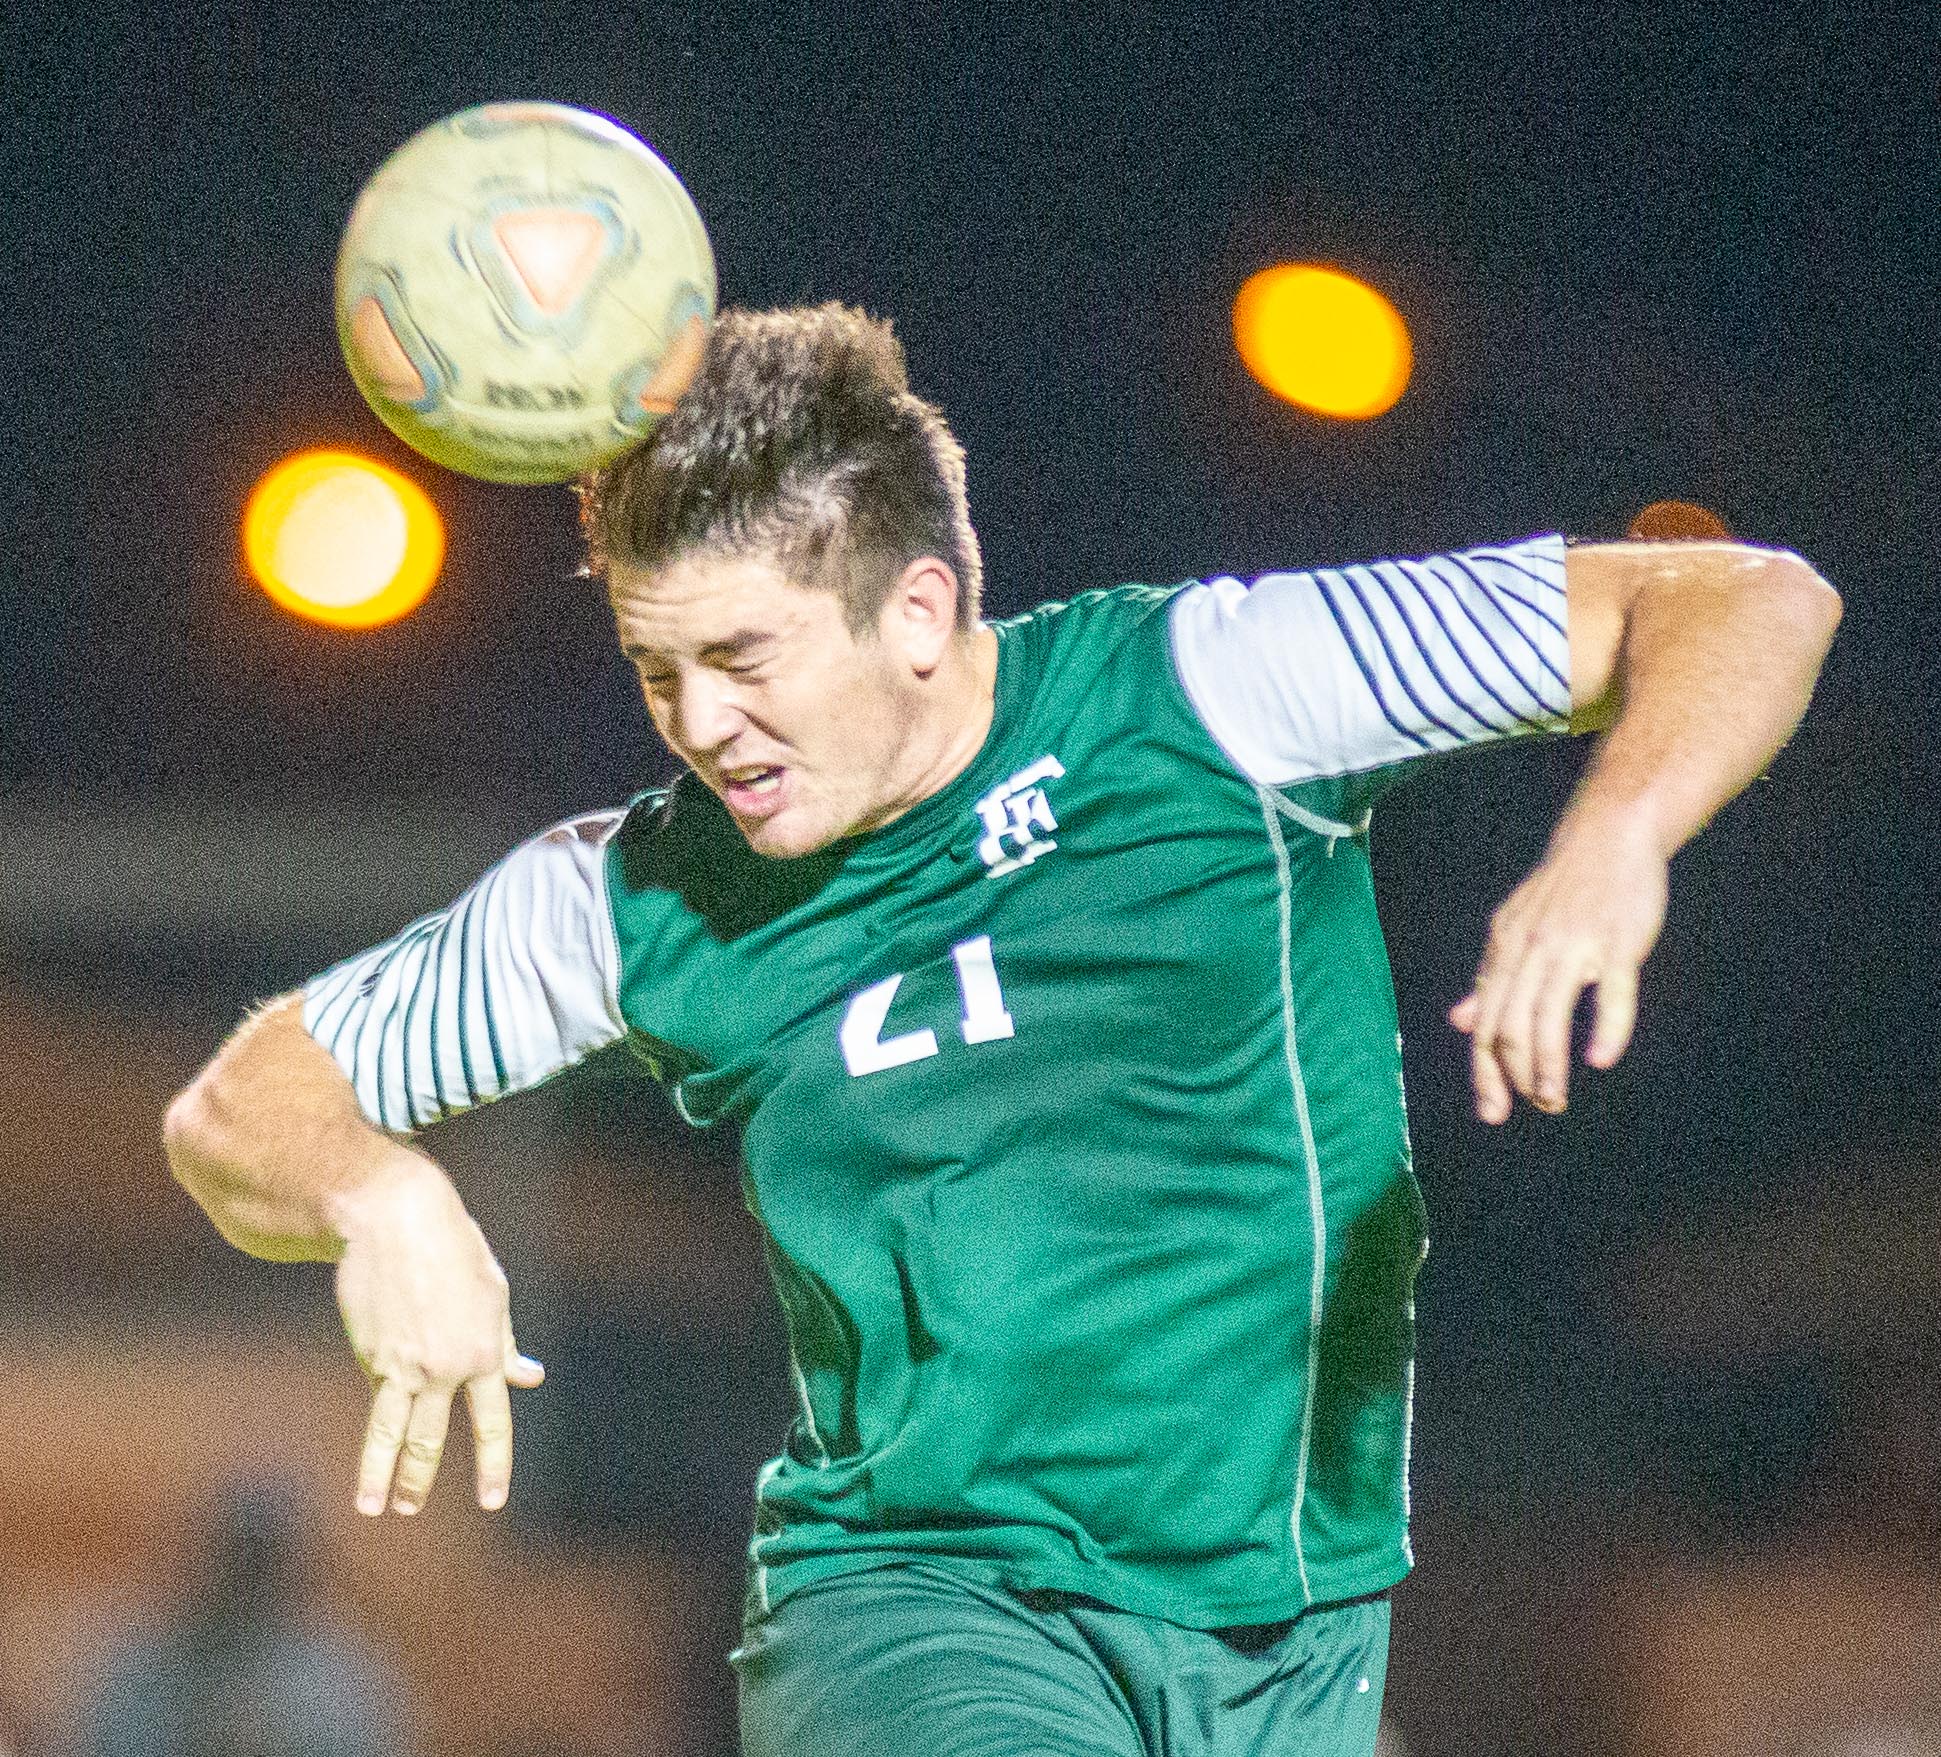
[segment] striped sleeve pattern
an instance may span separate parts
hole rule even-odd
[[[1263,575],[1250,583],[1225,577],[1182,589],[1172,607],[1171,637],[1178,672],[1202,720],[1244,773],[1264,786],[1362,772],[1417,756],[1506,737],[1565,730],[1571,709],[1564,539],[1546,535],[1515,544],[1407,560]]]
[[[617,811],[572,819],[522,844],[448,907],[422,918],[385,943],[347,959],[311,980],[304,989],[303,1023],[351,1079],[365,1117],[387,1131],[406,1132],[535,1085],[626,1035],[617,993],[619,959],[607,899],[604,850],[624,814]]]

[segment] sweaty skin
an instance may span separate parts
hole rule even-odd
[[[1501,1123],[1519,1094],[1549,1112],[1566,1104],[1571,1010],[1587,986],[1597,992],[1589,1062],[1607,1068],[1622,1055],[1634,1026],[1638,973],[1662,925],[1670,856],[1769,761],[1799,720],[1839,617],[1839,598],[1799,558],[1727,543],[1579,545],[1566,561],[1575,727],[1608,730],[1536,868],[1497,911],[1474,987],[1450,1016],[1471,1037],[1478,1116]],[[425,1153],[365,1121],[347,1077],[304,1029],[297,995],[252,1015],[170,1107],[163,1136],[175,1174],[232,1242],[261,1257],[334,1261],[345,1328],[375,1385],[356,1502],[365,1513],[418,1511],[436,1478],[454,1396],[464,1390],[472,1413],[480,1504],[502,1505],[512,1464],[509,1385],[536,1386],[544,1371],[516,1349],[503,1273],[447,1176]],[[957,581],[944,562],[923,556],[902,570],[870,635],[850,631],[835,593],[800,590],[769,565],[743,556],[687,555],[655,574],[618,567],[610,584],[617,629],[662,736],[724,802],[757,852],[790,857],[889,822],[948,783],[976,756],[993,714],[996,636],[958,626]]]

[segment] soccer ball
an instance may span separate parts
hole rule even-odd
[[[404,143],[375,171],[351,210],[338,255],[335,300],[339,339],[353,379],[380,419],[411,446],[443,466],[495,482],[557,483],[602,464],[641,439],[692,382],[701,361],[717,295],[713,256],[701,218],[678,178],[645,143],[606,117],[557,103],[521,102],[478,105],[434,123]]]

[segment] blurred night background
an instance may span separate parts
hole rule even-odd
[[[1700,501],[1748,538],[1801,550],[1845,593],[1848,617],[1811,718],[1771,773],[1680,858],[1635,1051],[1556,1119],[1477,1125],[1445,1008],[1465,990],[1489,912],[1534,860],[1583,753],[1563,742],[1451,762],[1394,793],[1374,832],[1433,1247],[1419,1289],[1415,1579],[1397,1592],[1389,1747],[1410,1757],[1931,1757],[1941,1750],[1941,1337],[1935,765],[1937,665],[1937,16],[1932,9],[1539,4],[1229,7],[545,6],[62,8],[27,0],[0,43],[10,283],[0,598],[0,1749],[18,1754],[364,1752],[540,1757],[731,1753],[727,1666],[753,1474],[791,1413],[780,1338],[728,1141],[687,1134],[657,1091],[607,1060],[432,1137],[507,1265],[521,1339],[553,1377],[524,1395],[513,1507],[491,1522],[468,1505],[463,1439],[426,1516],[360,1524],[348,1509],[365,1397],[321,1268],[258,1264],[227,1249],[165,1174],[158,1115],[243,1009],[448,898],[517,838],[665,775],[561,490],[497,489],[442,473],[390,440],[338,360],[329,289],[337,233],[360,181],[414,129],[486,97],[553,97],[628,121],[680,171],[711,229],[725,302],[853,301],[895,318],[919,389],[963,437],[995,614],[1090,587],[1417,553],[1551,530],[1610,537],[1661,495]],[[248,486],[282,454],[318,442],[358,446],[424,483],[449,522],[446,575],[414,618],[360,635],[294,621],[242,578],[235,527]],[[1414,331],[1415,379],[1392,413],[1363,425],[1305,416],[1260,391],[1233,355],[1228,306],[1247,274],[1278,260],[1337,262],[1385,291]],[[236,1711],[175,1742],[158,1701],[199,1689]]]

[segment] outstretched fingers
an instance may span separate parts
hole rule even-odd
[[[1636,1022],[1641,960],[1583,945],[1553,959],[1529,950],[1513,961],[1486,959],[1475,988],[1449,1011],[1450,1024],[1471,1039],[1471,1068],[1478,1118],[1493,1125],[1507,1121],[1518,1094],[1548,1114],[1562,1113],[1569,1101],[1573,1017],[1586,989],[1595,991],[1593,1026],[1585,1051],[1586,1064],[1602,1070],[1614,1066],[1627,1050]]]
[[[422,1385],[414,1391],[400,1378],[379,1378],[376,1383],[359,1466],[355,1505],[360,1513],[376,1517],[389,1508],[402,1515],[414,1515],[426,1504],[442,1462],[456,1390],[449,1384]],[[504,1507],[509,1495],[513,1450],[513,1427],[509,1387],[534,1388],[544,1381],[545,1367],[518,1351],[507,1323],[502,1364],[461,1383],[471,1419],[478,1504],[489,1511]]]
[[[379,1380],[376,1385],[359,1464],[355,1505],[359,1512],[373,1517],[384,1513],[412,1410],[413,1394],[396,1380]]]
[[[1640,964],[1620,963],[1617,967],[1607,970],[1598,982],[1595,1018],[1585,1058],[1593,1066],[1604,1070],[1614,1066],[1627,1050],[1636,1023],[1639,986]]]
[[[474,1447],[477,1498],[480,1506],[490,1512],[504,1506],[509,1493],[513,1455],[513,1423],[507,1379],[502,1369],[468,1380],[465,1389],[470,1412]]]
[[[414,1514],[422,1508],[430,1493],[441,1462],[449,1426],[453,1391],[444,1387],[426,1387],[415,1395],[402,1446],[392,1496],[392,1509],[402,1515]]]
[[[1533,1048],[1531,1101],[1548,1113],[1561,1113],[1568,1104],[1572,1045],[1572,1025],[1579,1000],[1587,987],[1599,980],[1595,949],[1584,945],[1572,951],[1550,969],[1534,1001],[1530,1026]]]
[[[1591,1067],[1609,1069],[1625,1053],[1635,1024],[1640,973],[1663,924],[1669,859],[1651,836],[1628,829],[1623,834],[1553,840],[1552,852],[1494,913],[1472,991],[1450,1010],[1451,1025],[1469,1036],[1477,1115],[1488,1124],[1505,1122],[1518,1094],[1546,1113],[1562,1112],[1569,1101],[1574,1014],[1587,988],[1596,990],[1593,1025],[1584,1058]]]
[[[1506,925],[1500,914],[1490,934],[1471,995],[1451,1015],[1471,1039],[1471,1072],[1478,1117],[1487,1124],[1500,1124],[1510,1118],[1514,1092],[1527,1090],[1526,1041],[1508,1027],[1518,990],[1533,975],[1522,938]]]
[[[1478,1118],[1487,1123],[1500,1124],[1508,1119],[1512,1105],[1512,1089],[1479,1001],[1471,1031],[1471,1074]]]
[[[545,1378],[542,1364],[518,1351],[508,1316],[503,1332],[502,1361],[498,1370],[476,1376],[465,1385],[473,1432],[477,1497],[480,1507],[492,1512],[504,1506],[509,1496],[513,1454],[513,1426],[509,1387],[536,1388]]]
[[[1493,1125],[1507,1121],[1517,1095],[1549,1114],[1561,1113],[1567,1106],[1570,1086],[1571,1028],[1576,1006],[1586,987],[1597,981],[1601,958],[1596,944],[1583,937],[1566,939],[1529,932],[1519,923],[1498,918],[1471,992],[1450,1011],[1451,1024],[1471,1037],[1472,1080],[1480,1119]]]

